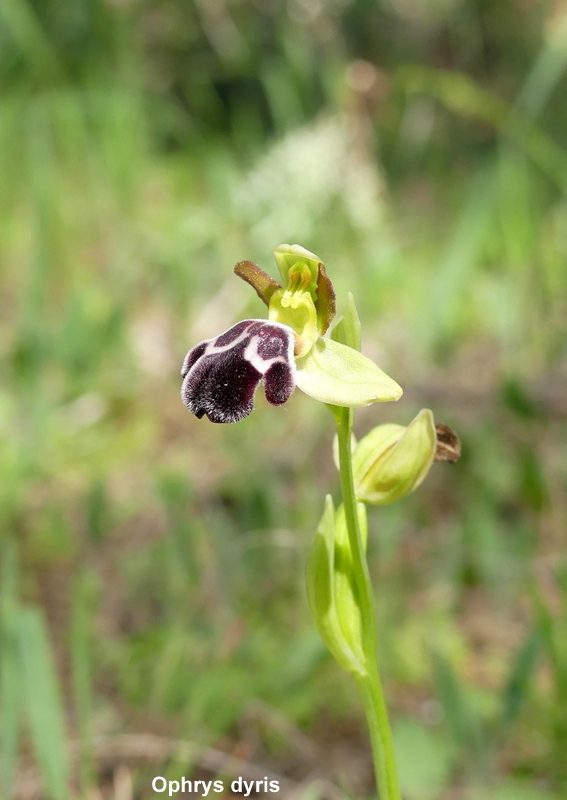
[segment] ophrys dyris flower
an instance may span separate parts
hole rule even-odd
[[[335,314],[335,294],[323,264],[318,257],[298,245],[280,245],[274,253],[284,286],[280,284],[251,261],[240,261],[235,268],[236,274],[251,284],[268,308],[268,320],[256,319],[242,320],[217,337],[202,341],[188,352],[182,368],[182,399],[187,408],[199,418],[205,415],[213,422],[236,422],[251,414],[257,385],[263,381],[267,400],[275,406],[287,402],[296,386],[315,399],[335,406],[360,407],[379,401],[397,400],[402,394],[401,388],[369,359],[356,350],[324,336]]]

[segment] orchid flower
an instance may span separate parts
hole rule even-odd
[[[324,336],[335,314],[335,293],[321,259],[300,246],[283,244],[275,249],[274,255],[282,280],[282,285],[251,261],[240,261],[235,268],[235,273],[251,285],[268,308],[268,319],[250,319],[239,322],[221,334],[198,344],[187,353],[181,372],[183,379],[181,394],[185,406],[199,418],[206,415],[210,421],[220,423],[237,422],[252,413],[256,388],[263,381],[267,401],[276,406],[285,403],[297,387],[316,400],[340,407],[362,407],[375,402],[398,400],[402,393],[401,387],[358,350]]]

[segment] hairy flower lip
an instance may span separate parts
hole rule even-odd
[[[264,383],[266,397],[271,404],[278,405],[285,403],[295,388],[295,363],[293,353],[295,338],[293,331],[286,326],[263,319],[249,319],[237,323],[216,337],[203,341],[191,349],[185,358],[181,372],[183,379],[181,394],[184,405],[199,419],[206,415],[210,421],[218,423],[230,423],[239,421],[249,415],[253,409],[255,392],[260,382]]]

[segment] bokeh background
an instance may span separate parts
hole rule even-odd
[[[538,0],[2,0],[0,7],[0,352],[1,649],[0,653],[1,791],[4,799],[150,798],[152,778],[280,777],[284,798],[372,797],[374,789],[362,710],[354,686],[329,657],[310,620],[303,582],[304,561],[327,492],[339,489],[331,455],[332,418],[326,409],[298,392],[283,409],[269,407],[259,392],[255,413],[238,425],[219,426],[191,417],[179,402],[179,366],[188,347],[244,318],[265,313],[253,292],[231,274],[235,261],[249,257],[274,274],[273,247],[298,242],[323,258],[342,302],[353,291],[363,324],[363,350],[405,387],[403,400],[362,410],[355,419],[358,435],[384,420],[406,423],[425,405],[463,437],[463,458],[457,465],[437,464],[421,488],[403,502],[371,511],[370,559],[378,607],[381,660],[406,800],[556,800],[567,797],[567,334],[567,4]]]

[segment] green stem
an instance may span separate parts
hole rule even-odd
[[[373,595],[368,565],[361,538],[353,476],[351,442],[353,411],[349,408],[336,408],[335,413],[337,425],[341,487],[353,564],[353,575],[361,607],[363,645],[366,661],[366,673],[355,677],[363,700],[371,740],[375,775],[380,800],[400,800],[400,795],[392,736],[377,665],[376,650],[376,631]]]

